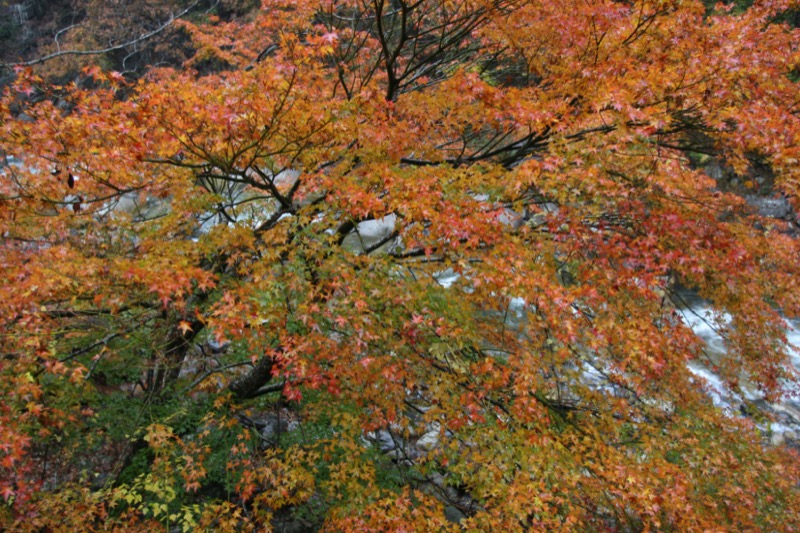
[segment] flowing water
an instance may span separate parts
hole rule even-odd
[[[772,435],[789,435],[800,434],[800,398],[797,393],[787,389],[780,402],[770,403],[765,400],[762,392],[752,385],[743,384],[741,395],[730,390],[719,376],[710,369],[698,362],[694,361],[688,364],[690,370],[701,382],[707,393],[717,407],[732,416],[743,416],[741,407],[746,401],[775,416],[775,421],[758,426],[764,431]],[[712,358],[724,357],[726,353],[725,343],[715,324],[730,322],[731,317],[726,314],[715,314],[714,310],[708,303],[690,295],[682,294],[680,312],[685,323],[705,342],[707,351]],[[789,359],[787,369],[796,376],[800,376],[800,320],[786,320],[786,335],[789,346]],[[772,440],[783,442],[783,437]]]

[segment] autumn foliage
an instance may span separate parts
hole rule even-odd
[[[760,217],[735,190],[722,190],[697,161],[706,157],[742,176],[765,167],[771,176],[764,187],[800,208],[799,32],[783,22],[797,1],[763,1],[741,11],[684,0],[266,0],[245,18],[176,21],[196,51],[181,70],[155,68],[137,82],[96,66],[83,69],[81,85],[52,86],[35,70],[21,69],[0,102],[0,236],[0,527],[9,530],[266,530],[292,519],[325,531],[794,531],[800,528],[797,454],[764,444],[762,420],[719,410],[687,363],[711,365],[702,344],[676,309],[678,287],[691,290],[717,308],[728,356],[713,362],[714,370],[734,393],[750,386],[771,402],[797,391],[785,338],[786,318],[800,318],[800,244],[787,221]],[[255,421],[269,410],[288,428],[267,439]],[[377,433],[397,440],[393,454],[380,453],[372,438]]]

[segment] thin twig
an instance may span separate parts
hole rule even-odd
[[[101,49],[87,50],[62,50],[29,61],[13,63],[0,63],[0,67],[4,67],[8,68],[32,66],[44,63],[53,59],[66,56],[83,56],[100,55],[126,48],[137,44],[147,40],[162,32],[174,23],[178,19],[184,16],[199,4],[201,0],[196,0],[177,14],[173,15],[159,27],[136,38],[130,41],[120,44]]]

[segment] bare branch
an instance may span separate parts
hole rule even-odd
[[[87,50],[61,50],[29,61],[13,63],[0,63],[0,67],[8,68],[34,66],[60,57],[69,56],[87,56],[100,55],[126,48],[130,46],[134,46],[151,38],[159,34],[171,26],[174,22],[187,14],[199,4],[201,0],[196,0],[178,13],[170,16],[170,18],[157,28],[149,32],[145,33],[134,39],[120,44],[101,49]]]

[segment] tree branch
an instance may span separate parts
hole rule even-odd
[[[176,21],[184,16],[199,4],[201,0],[196,0],[178,13],[170,16],[170,18],[157,28],[134,39],[120,44],[101,49],[87,50],[69,50],[59,51],[28,61],[13,63],[0,63],[0,67],[8,68],[33,66],[44,63],[53,59],[66,56],[85,56],[100,55],[119,50],[136,45],[153,37],[164,31]]]

